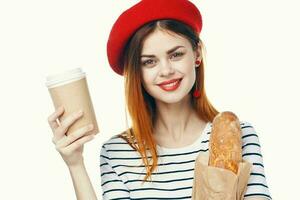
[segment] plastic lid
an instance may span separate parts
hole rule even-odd
[[[47,76],[46,79],[46,86],[49,88],[55,87],[69,83],[80,79],[85,77],[85,73],[83,72],[81,68],[76,68],[74,69],[68,70],[61,73],[52,74]]]

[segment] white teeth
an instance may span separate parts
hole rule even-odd
[[[168,87],[173,86],[177,84],[179,80],[178,81],[168,84],[162,86],[167,86]]]
[[[166,86],[173,86],[179,81],[175,82],[165,85]]]

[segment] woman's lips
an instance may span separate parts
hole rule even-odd
[[[180,85],[182,79],[178,79],[177,81],[169,84],[159,85],[160,88],[166,91],[173,91],[177,89]]]

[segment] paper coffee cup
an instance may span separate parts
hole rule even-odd
[[[83,109],[83,115],[72,124],[67,131],[66,134],[67,136],[80,128],[89,124],[94,124],[94,129],[86,133],[87,135],[99,133],[99,130],[93,106],[89,92],[88,86],[86,78],[86,74],[83,72],[81,68],[76,68],[74,69],[65,71],[61,73],[50,75],[46,77],[46,86],[47,86],[53,102],[56,111],[56,109],[61,106],[64,106],[64,113],[59,118],[60,124],[67,117],[76,112]]]

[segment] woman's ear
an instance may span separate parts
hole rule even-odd
[[[200,43],[199,43],[194,51],[195,53],[195,59],[200,61],[201,63],[202,59],[201,51],[201,47]]]
[[[197,58],[196,56],[197,60],[202,61],[201,47],[200,43],[198,43],[196,51],[196,54]]]

